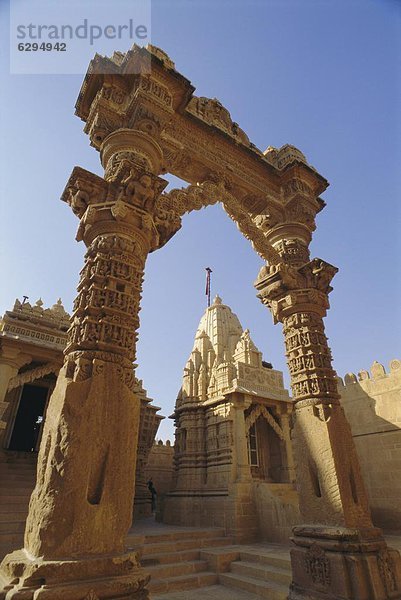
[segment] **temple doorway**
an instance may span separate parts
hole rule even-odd
[[[249,427],[248,438],[248,457],[253,478],[262,480],[273,483],[283,483],[288,481],[287,470],[287,461],[285,443],[278,436],[262,415]]]
[[[25,384],[23,387],[14,423],[9,445],[9,450],[31,452],[36,451],[38,446],[47,400],[49,393],[49,388],[30,384]]]

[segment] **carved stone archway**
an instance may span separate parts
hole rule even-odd
[[[399,553],[388,549],[380,532],[373,526],[351,432],[340,405],[323,319],[327,311],[331,280],[337,269],[320,259],[310,260],[308,249],[315,226],[315,215],[326,205],[319,196],[329,184],[293,145],[259,151],[217,99],[196,98],[192,84],[176,70],[173,62],[163,51],[151,46],[146,49],[135,46],[128,52],[107,58],[96,55],[90,65],[77,101],[76,114],[83,120],[92,145],[99,150],[105,172],[103,178],[76,166],[62,196],[79,219],[77,241],[83,240],[87,248],[62,367],[49,407],[39,455],[37,483],[31,499],[23,549],[7,556],[2,563],[3,598],[56,598],[68,593],[69,600],[125,598],[146,599],[146,576],[138,564],[136,554],[125,550],[125,536],[130,524],[137,441],[133,432],[138,429],[140,403],[135,393],[132,365],[135,358],[142,282],[147,254],[163,246],[180,229],[182,214],[219,201],[265,262],[255,284],[262,302],[271,310],[275,322],[283,322],[286,350],[296,407],[295,440],[301,516],[307,525],[295,529],[290,598],[367,599],[401,598],[400,563]],[[159,176],[169,172],[190,183],[186,190],[162,193],[168,183]]]
[[[257,420],[261,416],[264,418],[280,439],[285,442],[286,440],[284,432],[280,426],[264,405],[259,404],[248,415],[245,420],[246,431],[248,432],[250,428]]]

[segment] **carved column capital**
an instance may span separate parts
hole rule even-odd
[[[159,247],[165,243],[164,230],[158,228],[159,213],[156,203],[167,182],[148,171],[126,152],[118,152],[112,155],[117,161],[113,163],[116,170],[113,177],[108,181],[79,167],[75,167],[61,198],[67,202],[80,221],[76,237],[77,241],[83,240],[88,247],[99,235],[120,235],[125,238],[131,240],[135,239],[136,243],[145,249],[146,253]]]
[[[323,260],[316,258],[304,265],[297,267],[284,262],[274,265],[264,265],[260,271],[255,286],[259,293],[258,296],[264,305],[269,307],[275,323],[282,322],[287,317],[301,312],[306,313],[311,312],[323,317],[329,307],[328,294],[332,289],[330,282],[338,269]]]
[[[262,303],[269,307],[275,323],[282,322],[285,338],[286,352],[291,378],[291,386],[294,397],[297,401],[296,408],[300,409],[305,403],[316,405],[338,403],[339,396],[337,390],[336,375],[331,365],[331,355],[324,329],[323,319],[329,306],[328,295],[332,289],[329,283],[338,269],[318,258],[298,267],[284,263],[262,267],[255,285]]]
[[[252,398],[248,395],[236,392],[231,395],[231,399],[232,405],[235,410],[240,410],[244,411],[248,409],[251,405],[252,401]]]
[[[162,171],[163,152],[159,144],[155,139],[145,132],[124,128],[120,128],[106,137],[102,144],[100,154],[102,165],[105,170],[105,179],[108,181],[122,181],[129,173],[132,168],[151,174],[157,175]]]
[[[0,365],[6,365],[18,371],[22,366],[32,361],[32,356],[23,352],[19,348],[7,344],[3,341],[0,340]]]

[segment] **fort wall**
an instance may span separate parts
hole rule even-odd
[[[343,380],[339,378],[338,387],[345,413],[351,427],[365,483],[369,497],[373,520],[376,525],[386,530],[401,531],[401,364],[401,360],[395,359],[390,362],[388,373],[376,360],[369,371],[362,370],[358,374],[348,373]]]

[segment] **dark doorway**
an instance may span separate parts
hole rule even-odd
[[[23,388],[13,430],[9,446],[10,450],[24,451],[28,452],[35,451],[42,423],[48,392],[48,388],[26,384]]]

